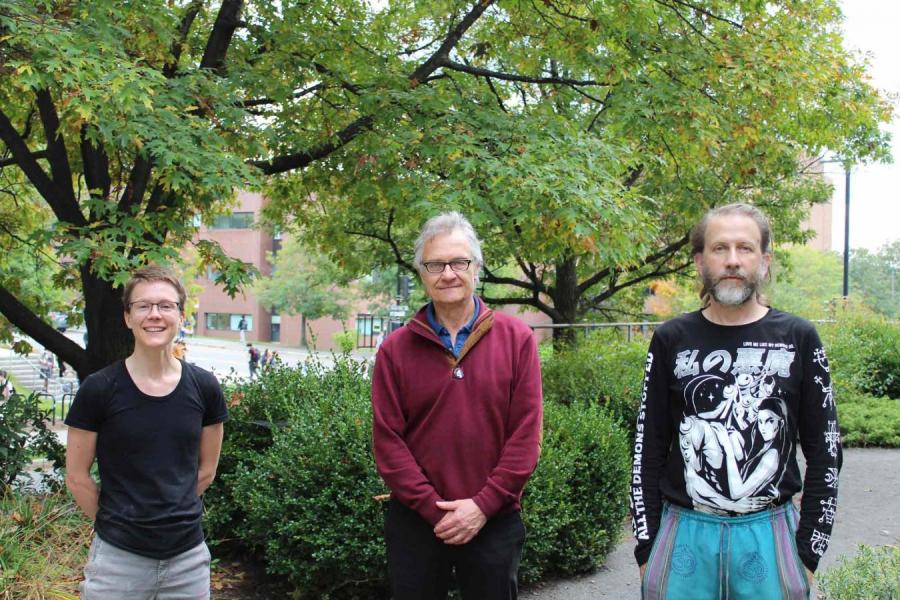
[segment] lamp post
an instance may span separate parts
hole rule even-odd
[[[842,165],[845,173],[845,203],[844,226],[843,272],[842,295],[846,301],[849,294],[849,254],[850,250],[849,243],[850,196],[850,165],[840,158],[836,157],[831,159],[818,161],[823,164],[830,163],[838,163]]]
[[[846,301],[849,294],[849,231],[850,209],[850,166],[845,164],[844,166],[845,174],[845,205],[844,228],[844,244],[843,267],[843,282],[842,295]]]

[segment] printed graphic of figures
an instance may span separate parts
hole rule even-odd
[[[791,442],[787,435],[787,409],[783,400],[774,395],[777,391],[777,377],[787,377],[795,353],[782,349],[769,349],[769,356],[760,348],[739,348],[735,360],[724,350],[713,351],[702,360],[702,375],[697,351],[689,351],[679,354],[677,368],[683,375],[694,376],[684,387],[685,415],[680,425],[679,444],[685,467],[686,487],[696,509],[715,512],[742,513],[759,510],[775,500],[791,449]],[[709,371],[720,371],[723,376]]]

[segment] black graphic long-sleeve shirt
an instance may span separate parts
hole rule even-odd
[[[659,525],[663,500],[691,509],[723,515],[741,515],[783,504],[803,488],[800,517],[796,540],[801,561],[814,572],[829,543],[836,507],[838,475],[842,459],[839,431],[828,363],[821,341],[812,323],[772,308],[762,319],[746,325],[724,326],[712,323],[698,311],[673,319],[657,329],[651,341],[647,359],[634,448],[631,495],[633,526],[638,544],[634,554],[639,565],[647,562]],[[805,480],[801,476],[795,454],[798,439],[807,463]]]

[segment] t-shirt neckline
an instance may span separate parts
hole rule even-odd
[[[761,317],[753,321],[746,323],[730,325],[715,323],[703,314],[703,309],[699,309],[696,313],[701,321],[709,326],[732,330],[737,330],[741,328],[756,326],[767,320],[770,316],[774,314],[775,309],[771,307],[767,307],[768,309]]]
[[[178,359],[181,364],[181,372],[179,380],[175,387],[167,394],[160,396],[150,395],[145,392],[137,385],[127,367],[124,358],[121,362],[121,367],[126,378],[132,386],[142,397],[155,401],[163,401],[167,400],[175,394],[180,389],[183,384],[185,377],[186,364],[184,360]]]

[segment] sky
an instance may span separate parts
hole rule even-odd
[[[850,248],[863,247],[874,251],[886,243],[900,239],[900,103],[895,102],[895,117],[888,130],[892,133],[893,164],[857,165],[851,169],[850,186]],[[845,45],[848,49],[863,51],[868,54],[873,85],[881,90],[900,95],[900,38],[897,27],[900,22],[900,0],[842,0],[841,4],[845,17],[844,29]],[[834,183],[832,245],[834,250],[843,251],[844,233],[845,178],[841,165],[829,164],[824,169]]]

